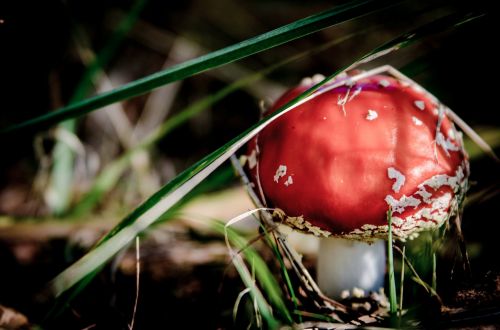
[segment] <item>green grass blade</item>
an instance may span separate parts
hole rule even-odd
[[[116,102],[146,93],[154,89],[172,82],[186,78],[217,67],[249,56],[302,37],[343,22],[359,17],[395,4],[395,1],[381,0],[355,0],[328,10],[291,23],[268,32],[233,45],[180,64],[122,86],[113,90],[32,119],[1,130],[0,133],[6,133],[24,128],[45,127],[63,120],[76,117]]]
[[[423,287],[425,291],[431,295],[432,296],[436,297],[440,304],[442,304],[442,301],[440,297],[437,292],[433,289],[431,285],[427,284],[420,276],[411,262],[406,255],[404,255],[402,251],[399,247],[395,246],[394,247],[402,256],[402,261],[406,264],[413,275],[411,279]]]
[[[299,301],[296,294],[295,295],[295,290],[293,285],[289,274],[284,262],[282,254],[279,250],[276,240],[273,243],[269,236],[270,235],[267,231],[263,225],[261,228],[264,228],[265,235],[269,246],[271,246],[273,250],[274,254],[278,260],[283,277],[291,299],[294,306],[294,310],[298,310],[298,303]],[[302,324],[302,316],[298,313],[298,322]]]
[[[343,70],[339,70],[286,104],[275,112],[260,121],[232,140],[193,165],[164,186],[130,214],[105,237],[97,247],[90,251],[83,257],[56,277],[51,284],[53,291],[57,296],[75,285],[87,274],[92,272],[106,262],[144,230],[150,226],[163,214],[179,201],[248,141],[271,122],[296,106],[341,72]],[[363,60],[369,57],[380,56],[389,50],[403,47],[418,38],[433,33],[438,33],[460,22],[469,21],[469,16],[461,15],[451,20],[447,17],[424,26],[412,32],[385,44],[385,48],[379,47],[361,58]],[[442,20],[446,20],[447,24],[443,24]],[[429,25],[435,28],[430,30]]]
[[[390,207],[387,213],[388,229],[387,252],[388,263],[389,263],[388,269],[389,277],[389,292],[390,314],[395,315],[398,309],[397,302],[397,298],[395,280],[394,262],[393,255],[393,249],[392,226],[392,210]]]
[[[405,263],[404,261],[406,250],[406,246],[403,246],[402,255],[401,269],[400,280],[400,286],[399,305],[399,321],[401,321],[402,314],[403,310],[404,287],[405,271],[405,266],[404,268]]]

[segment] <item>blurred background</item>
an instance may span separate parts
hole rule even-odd
[[[121,102],[49,129],[1,136],[0,177],[0,305],[23,313],[32,325],[41,323],[52,302],[42,293],[46,283],[85,252],[117,222],[184,169],[238,135],[260,119],[260,104],[268,104],[303,78],[318,73],[328,75],[347,66],[377,46],[415,28],[456,12],[486,12],[480,20],[453,27],[362,66],[365,70],[387,63],[402,71],[437,96],[498,150],[500,132],[494,88],[496,17],[483,1],[405,1],[207,72],[165,86],[150,93]],[[345,2],[273,0],[162,1],[156,0],[116,1],[46,1],[3,1],[0,5],[0,128],[4,128],[96,94],[102,93],[166,68],[257,35]],[[222,235],[206,228],[204,219],[227,220],[254,207],[228,163],[201,186],[171,220],[150,230],[141,243],[142,261],[141,284],[136,320],[136,328],[167,327],[239,328],[247,325],[248,319],[242,317],[233,322],[233,305],[244,287],[228,259]],[[462,221],[476,282],[497,285],[484,299],[488,304],[498,304],[500,282],[496,237],[498,230],[498,165],[478,150],[470,140],[467,144],[471,159],[471,190]],[[119,255],[54,323],[54,327],[115,329],[128,328],[136,294],[136,258],[133,246]],[[295,244],[307,265],[314,269],[314,240]],[[249,237],[257,235],[256,223],[249,223],[238,228]],[[454,260],[444,260],[443,272],[448,275]],[[269,249],[257,246],[264,259],[272,257]],[[149,141],[146,148],[135,150],[142,141]]]

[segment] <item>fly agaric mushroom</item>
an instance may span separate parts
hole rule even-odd
[[[420,231],[440,227],[457,209],[467,188],[468,162],[461,135],[447,117],[446,110],[435,98],[413,82],[384,75],[351,76],[344,76],[343,84],[336,81],[322,87],[315,96],[278,118],[251,140],[248,147],[247,163],[251,181],[263,204],[281,210],[275,213],[281,221],[295,229],[321,237],[318,255],[318,285],[329,296],[338,298],[343,290],[357,288],[373,292],[383,286],[385,270],[384,241],[388,234],[387,211],[392,208],[392,236],[401,240],[415,237]],[[282,96],[267,113],[273,112],[312,86],[313,81],[308,79]]]

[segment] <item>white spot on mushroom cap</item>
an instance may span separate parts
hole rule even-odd
[[[370,224],[365,224],[360,228],[366,231],[367,230],[373,230],[377,228],[377,226]]]
[[[317,226],[315,226],[306,220],[304,219],[303,215],[296,217],[287,216],[283,210],[279,209],[274,209],[273,216],[277,217],[283,220],[288,225],[293,228],[306,233],[311,233],[315,236],[320,237],[327,237],[331,236],[331,232],[324,230]]]
[[[447,134],[451,140],[456,140],[456,136],[455,131],[453,128],[449,128]]]
[[[412,116],[412,120],[415,125],[418,126],[420,126],[424,123],[416,117],[414,116]]]
[[[392,186],[392,190],[397,193],[398,192],[399,192],[401,188],[404,184],[406,179],[404,175],[396,169],[393,167],[389,167],[387,170],[387,174],[389,178],[390,179],[394,179],[396,180]]]
[[[368,113],[366,116],[366,119],[370,121],[374,120],[378,117],[378,113],[374,110],[370,109],[369,108]]]
[[[275,174],[274,176],[274,180],[277,184],[278,183],[280,178],[286,175],[287,170],[287,166],[283,165],[279,165],[278,169],[277,169]]]
[[[425,102],[421,100],[418,100],[414,101],[414,104],[419,110],[423,111],[425,108]]]
[[[422,200],[426,203],[430,203],[430,197],[432,197],[432,194],[427,191],[424,186],[419,186],[419,190],[414,194],[417,195],[421,196]]]
[[[284,185],[288,187],[289,185],[293,184],[293,180],[292,176],[288,176],[287,180],[284,182]]]
[[[444,119],[446,110],[444,106],[440,105],[438,113],[438,120],[436,126],[435,142],[435,146],[441,146],[445,153],[448,157],[450,156],[449,151],[460,151],[462,146],[455,145],[450,138],[446,138],[441,131],[441,127]],[[437,160],[437,152],[435,148],[435,156]]]
[[[394,213],[402,213],[407,207],[411,206],[415,208],[419,205],[420,205],[421,201],[412,196],[408,196],[404,195],[398,200],[393,197],[394,196],[388,195],[387,195],[385,199],[386,203],[391,207]]]
[[[416,84],[412,84],[412,89],[417,92],[420,93],[424,93],[426,92],[420,85]]]
[[[390,86],[390,82],[389,81],[385,79],[381,79],[379,82],[379,85],[383,87],[387,87]]]
[[[465,159],[457,168],[454,175],[439,174],[434,176],[417,186],[418,190],[411,196],[403,196],[398,200],[388,194],[384,200],[393,208],[392,227],[393,236],[398,239],[403,241],[417,237],[419,232],[432,228],[440,227],[452,214],[456,214],[458,207],[458,201],[461,200],[467,188],[467,180],[466,173],[469,173],[468,163]],[[273,216],[279,211],[278,216],[291,227],[319,236],[327,237],[331,236],[340,237],[347,239],[360,240],[368,242],[373,242],[376,238],[387,239],[388,225],[381,225],[365,224],[346,233],[333,233],[319,227],[313,225],[305,220],[303,216],[295,217],[288,217],[282,210],[276,209]],[[434,196],[429,191],[436,191],[443,186],[448,186],[452,189],[454,193],[448,192]],[[395,215],[394,213],[402,214],[408,207],[412,207],[415,211],[404,217],[400,215]]]
[[[451,193],[446,193],[431,200],[427,207],[423,207],[413,214],[405,217],[392,216],[392,230],[393,236],[403,241],[417,237],[419,232],[433,228],[440,227],[449,217],[450,213],[456,212],[458,208],[457,199],[453,197]],[[370,226],[370,230],[365,229],[366,225],[354,230],[343,236],[344,238],[357,240],[372,241],[376,238],[387,239],[388,225],[381,225],[379,226]]]
[[[439,130],[436,135],[436,144],[442,147],[442,148],[445,152],[447,156],[450,156],[449,151],[457,151],[461,150],[460,146],[455,145],[450,138],[445,138],[445,137]]]
[[[465,190],[466,182],[463,166],[459,166],[456,171],[454,176],[450,176],[445,174],[438,174],[418,185],[418,190],[411,196],[404,195],[398,200],[388,194],[385,199],[388,205],[392,207],[393,211],[397,213],[402,213],[407,207],[412,206],[416,208],[422,202],[428,204],[432,202],[432,194],[427,191],[425,187],[429,187],[435,191],[444,186],[448,186],[456,193],[458,193],[460,189]],[[433,209],[437,208],[437,206],[433,204]]]

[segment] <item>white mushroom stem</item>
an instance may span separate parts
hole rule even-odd
[[[337,299],[341,297],[343,291],[347,290],[352,293],[353,288],[363,289],[366,294],[370,291],[378,291],[384,284],[384,278],[386,266],[385,241],[381,240],[377,240],[370,244],[360,241],[356,241],[337,238],[325,238],[320,240],[318,256],[317,273],[318,284],[323,293],[332,298]]]

